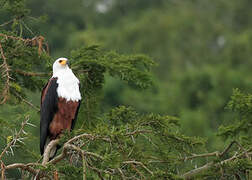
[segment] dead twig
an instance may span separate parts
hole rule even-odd
[[[48,44],[44,41],[46,39],[42,36],[36,36],[31,39],[28,38],[26,39],[20,37],[8,35],[1,33],[0,32],[0,36],[4,37],[6,40],[9,39],[17,40],[22,41],[26,44],[29,45],[33,46],[37,46],[38,48],[38,54],[41,55],[42,51],[48,52],[46,53],[49,54],[49,48]],[[43,48],[43,46],[46,46],[46,49]]]
[[[1,66],[0,67],[0,68],[4,69],[2,71],[2,77],[6,78],[5,79],[5,84],[2,92],[1,95],[2,101],[0,98],[0,104],[4,104],[7,100],[9,95],[10,83],[11,78],[10,76],[10,72],[11,70],[8,64],[7,65],[7,60],[4,54],[3,48],[1,42],[0,45],[0,49],[1,57],[3,60],[3,62]]]
[[[152,133],[152,131],[150,130],[136,130],[132,132],[130,132],[125,134],[125,136],[130,136],[138,134],[147,133]]]
[[[185,161],[197,158],[205,157],[209,157],[214,156],[219,157],[220,156],[218,151],[210,153],[199,154],[195,154],[191,156],[180,159],[183,161]]]
[[[82,155],[82,159],[83,171],[83,180],[87,180],[86,179],[87,174],[85,173],[87,173],[86,162],[85,156],[83,152],[81,155]]]
[[[1,180],[4,180],[5,178],[5,169],[6,169],[4,164],[1,160]]]
[[[25,99],[17,93],[14,94],[19,98],[25,103],[36,110],[38,113],[40,110],[41,109],[30,102]]]
[[[39,76],[37,77],[49,76],[52,74],[50,73],[42,73],[30,72],[26,72],[19,69],[15,69],[14,71],[24,76]]]
[[[249,155],[248,155],[246,150],[242,147],[240,143],[236,141],[232,141],[229,145],[229,146],[226,147],[224,151],[220,154],[220,158],[221,157],[229,151],[234,144],[236,144],[245,154],[248,159],[250,159]]]
[[[134,164],[139,165],[149,173],[152,175],[153,175],[153,172],[149,169],[141,162],[132,160],[133,161],[124,161],[123,164]]]
[[[192,170],[185,173],[181,176],[182,178],[189,179],[204,171],[205,171],[214,166],[217,167],[223,166],[222,165],[234,160],[240,158],[245,155],[247,158],[247,156],[250,157],[251,153],[248,153],[252,151],[252,147],[247,150],[243,149],[245,150],[239,154],[235,153],[232,157],[224,160],[218,163],[214,163],[214,161],[208,163],[203,166]],[[223,151],[219,157],[223,156],[223,155],[229,151],[233,144],[237,143],[233,141],[234,142],[231,142],[227,148]]]
[[[121,176],[122,180],[125,180],[126,179],[125,176],[122,171],[121,168],[117,168],[117,169]]]

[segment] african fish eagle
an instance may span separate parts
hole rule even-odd
[[[54,62],[53,67],[53,75],[48,82],[44,87],[42,91],[41,97],[41,101],[40,132],[40,151],[42,156],[46,147],[51,140],[58,138],[62,131],[67,130],[72,130],[75,124],[80,104],[81,98],[81,94],[79,88],[79,81],[72,71],[68,65],[68,59],[64,58],[59,58]],[[56,147],[50,151],[50,159],[54,157],[59,147]]]

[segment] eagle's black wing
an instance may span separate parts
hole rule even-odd
[[[51,78],[47,84],[42,91],[41,97],[41,101],[40,120],[40,151],[42,156],[44,152],[44,148],[49,131],[49,125],[53,118],[55,113],[57,112],[58,108],[57,103],[58,105],[58,98],[57,89],[58,85],[57,82],[57,78]]]

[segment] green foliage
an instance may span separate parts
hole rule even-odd
[[[89,76],[90,81],[92,82],[94,87],[100,87],[104,80],[104,76],[103,74],[106,70],[112,76],[117,76],[122,80],[127,82],[140,88],[146,88],[151,85],[150,72],[149,72],[154,63],[150,58],[144,55],[121,55],[115,52],[106,52],[102,51],[96,46],[92,46],[90,47],[82,48],[78,50],[73,51],[71,56],[74,61],[72,67],[78,71],[78,69],[87,69]],[[102,75],[96,74],[92,74],[94,70]]]
[[[252,95],[250,94],[246,94],[242,93],[239,89],[234,89],[233,92],[233,96],[232,94],[231,99],[229,102],[227,106],[228,109],[233,111],[237,114],[236,121],[233,123],[227,126],[220,126],[218,134],[226,138],[231,137],[235,137],[240,139],[243,143],[248,144],[248,142],[252,143],[250,139],[251,125]]]
[[[18,20],[21,18],[29,14],[30,10],[26,8],[26,1],[24,0],[2,0],[1,3],[1,4],[3,8],[0,10],[6,10],[7,12],[7,13],[11,14],[12,18],[15,18],[15,20],[13,23],[13,27],[19,23],[15,21],[19,21]]]
[[[83,103],[85,107],[84,110],[84,116],[87,122],[92,122],[92,119],[95,119],[95,115],[99,106],[99,102],[101,94],[101,90],[104,84],[105,76],[106,73],[113,77],[117,77],[124,81],[132,86],[143,89],[151,86],[152,82],[150,70],[154,63],[150,58],[144,55],[122,55],[115,52],[107,52],[101,49],[97,46],[90,46],[88,47],[84,47],[77,50],[72,51],[71,55],[72,63],[71,67],[77,72],[81,82],[81,86],[84,86],[82,94],[84,101]],[[82,124],[83,128],[85,125],[89,126],[88,124]]]
[[[250,94],[246,94],[242,93],[239,89],[234,89],[233,92],[233,96],[232,94],[231,99],[228,104],[227,108],[235,112],[239,113],[239,115],[243,118],[249,117],[251,115],[252,109],[252,95]]]
[[[136,172],[130,163],[127,164],[126,162],[134,161],[143,163],[153,174],[151,178],[155,179],[157,177],[166,177],[175,178],[178,168],[184,163],[181,157],[188,155],[193,151],[194,151],[205,143],[201,138],[190,137],[182,135],[179,131],[179,123],[177,118],[169,116],[163,116],[151,114],[140,114],[130,107],[121,106],[111,110],[110,112],[99,118],[100,120],[90,132],[93,136],[93,141],[83,138],[82,142],[85,146],[84,150],[88,152],[94,152],[103,157],[103,159],[97,158],[87,158],[87,163],[99,169],[105,178],[106,170],[114,171],[120,167],[128,176],[133,176]],[[140,165],[136,165],[142,167],[138,169],[142,175],[147,177],[150,174],[146,168]],[[87,134],[87,130],[76,130],[74,135],[78,135],[82,132]],[[67,132],[63,138],[65,142],[70,137]],[[121,173],[115,172],[115,178],[119,178]],[[165,165],[160,165],[158,161],[164,161]],[[64,172],[64,177],[69,177]]]
[[[55,165],[51,164],[44,166],[36,165],[31,167],[45,172],[51,177],[56,169],[61,179],[82,179],[85,168],[87,179],[119,179],[124,177],[134,179],[184,179],[192,175],[191,179],[249,179],[248,173],[251,169],[251,161],[247,156],[251,157],[251,106],[251,51],[252,39],[250,6],[251,2],[247,0],[231,0],[227,2],[217,0],[195,1],[133,0],[118,0],[114,1],[94,0],[77,1],[57,0],[46,1],[32,0],[0,0],[0,43],[2,47],[0,58],[0,103],[7,97],[4,105],[0,105],[0,150],[13,140],[21,122],[29,116],[30,121],[38,127],[25,127],[22,137],[25,144],[17,143],[12,150],[8,149],[9,156],[4,155],[1,160],[7,165],[16,162],[37,162],[40,158],[38,145],[39,137],[39,115],[36,108],[40,105],[40,91],[52,73],[52,64],[56,56],[68,56],[71,62],[71,68],[81,81],[82,102],[75,130],[71,133],[65,132],[59,143],[63,146],[70,139],[83,133],[90,134],[79,139],[71,144],[86,152],[84,161],[78,152],[72,149],[68,157]],[[8,170],[7,178],[20,178],[20,172]],[[33,177],[27,172],[24,176],[29,179]],[[47,48],[50,44],[50,56]],[[155,75],[151,74],[154,69]],[[11,156],[13,149],[14,157]]]

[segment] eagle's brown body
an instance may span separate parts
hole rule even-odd
[[[74,101],[68,101],[67,103],[66,99],[62,98],[59,98],[58,101],[58,109],[57,113],[55,113],[54,117],[51,123],[50,122],[49,130],[51,135],[50,139],[54,139],[64,130],[70,130],[72,127],[73,120],[75,119],[76,114],[79,104],[79,102]]]

